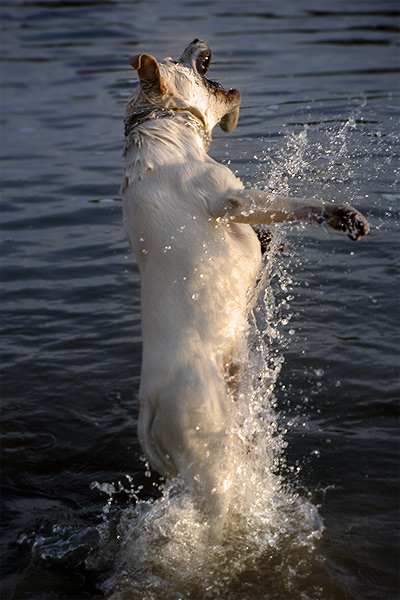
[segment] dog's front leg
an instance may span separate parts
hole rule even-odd
[[[245,189],[230,191],[213,204],[210,208],[211,212],[215,218],[229,222],[252,224],[268,224],[299,220],[307,220],[319,224],[325,223],[334,229],[346,232],[351,240],[358,240],[364,235],[369,234],[369,226],[367,220],[362,214],[349,204],[335,204],[316,199],[290,198],[272,194],[257,190]]]

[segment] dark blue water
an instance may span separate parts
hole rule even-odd
[[[309,0],[268,1],[33,1],[4,0],[1,7],[2,81],[1,140],[2,162],[2,455],[3,599],[51,600],[111,597],[115,600],[196,598],[240,600],[254,599],[389,600],[398,598],[399,348],[398,208],[399,202],[399,64],[398,5],[396,1],[338,0],[334,3]],[[119,189],[122,176],[123,110],[136,79],[125,57],[142,51],[176,58],[195,37],[208,41],[215,55],[210,77],[242,92],[243,101],[238,128],[229,136],[216,131],[210,155],[229,164],[248,185],[354,203],[370,220],[371,235],[357,244],[331,231],[294,225],[280,228],[286,244],[274,268],[272,280],[279,334],[274,342],[282,367],[274,387],[274,410],[281,437],[280,486],[291,486],[286,498],[300,503],[285,526],[285,506],[277,500],[273,508],[280,537],[260,528],[240,534],[230,548],[214,551],[211,569],[190,506],[178,506],[168,490],[161,495],[156,474],[147,473],[136,435],[137,397],[141,352],[138,270],[123,233]],[[157,536],[173,514],[178,528]]]

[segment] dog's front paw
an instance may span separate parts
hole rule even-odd
[[[333,205],[328,212],[330,213],[326,221],[329,226],[337,230],[346,232],[351,240],[358,241],[363,235],[367,235],[369,233],[370,229],[367,219],[363,215],[350,205],[346,204],[341,205]]]

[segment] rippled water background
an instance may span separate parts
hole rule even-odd
[[[271,284],[280,307],[282,369],[275,387],[277,417],[286,442],[284,479],[316,508],[325,528],[314,549],[315,563],[305,575],[297,562],[285,566],[297,575],[283,593],[270,574],[280,560],[261,555],[230,583],[227,557],[206,590],[173,586],[170,580],[147,596],[148,578],[139,570],[127,596],[114,589],[114,598],[181,598],[386,600],[398,598],[398,511],[399,434],[398,405],[399,346],[398,231],[399,78],[397,1],[380,0],[196,1],[2,1],[2,85],[2,310],[3,598],[48,600],[98,598],[113,592],[104,583],[107,559],[119,543],[110,513],[127,515],[138,487],[145,507],[158,494],[156,475],[148,477],[136,436],[137,399],[141,349],[138,270],[123,233],[119,189],[122,173],[122,112],[136,78],[125,57],[142,51],[176,58],[194,37],[206,40],[215,52],[210,77],[242,92],[243,101],[239,126],[229,137],[216,130],[210,155],[229,164],[248,184],[354,203],[370,218],[371,236],[356,245],[331,231],[293,226],[283,228],[287,246]],[[107,549],[98,541],[107,524]]]

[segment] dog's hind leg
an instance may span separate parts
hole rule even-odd
[[[152,468],[165,478],[177,475],[176,469],[167,451],[162,447],[160,443],[162,439],[158,432],[159,428],[158,422],[159,418],[155,403],[153,398],[146,397],[141,399],[141,405],[138,423],[138,434],[141,446]]]
[[[221,536],[224,522],[231,500],[231,490],[233,479],[233,446],[231,404],[222,374],[213,366],[198,358],[186,370],[183,366],[161,391],[155,415],[151,427],[151,445],[158,448],[157,456],[164,455],[166,469],[172,464],[175,472],[182,476],[187,488],[192,491],[197,505],[210,525],[210,530],[214,539]]]
[[[184,479],[188,482],[193,482],[193,490],[195,501],[209,527],[210,537],[215,541],[221,540],[227,515],[232,499],[232,490],[233,482],[232,461],[233,439],[231,434],[224,434],[207,435],[203,437],[197,436],[192,445],[191,451],[187,452],[183,458],[181,468]]]

